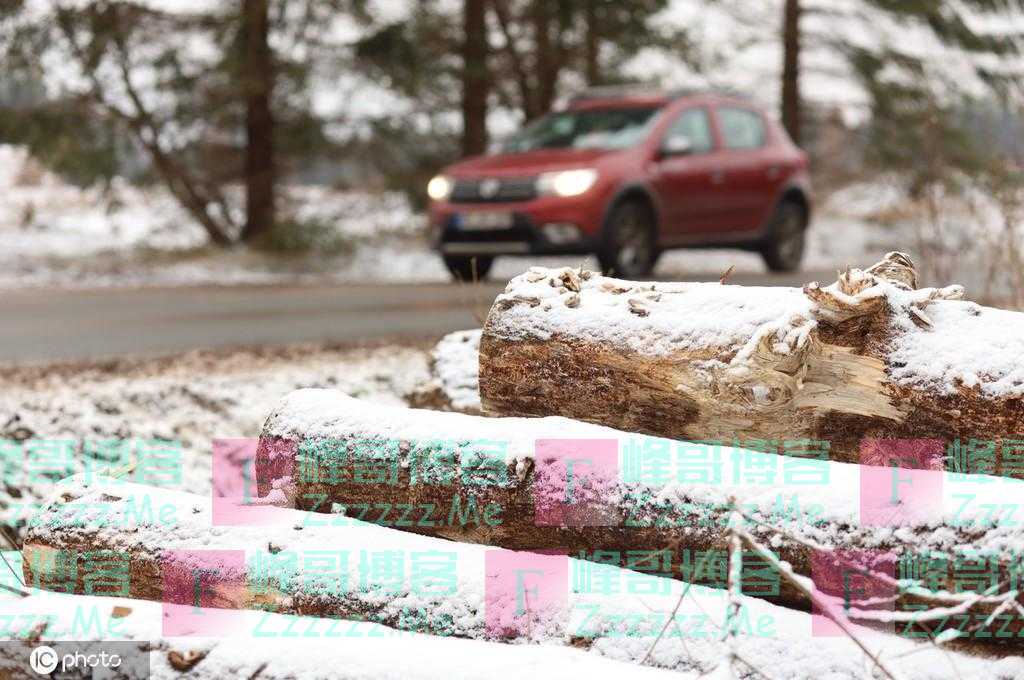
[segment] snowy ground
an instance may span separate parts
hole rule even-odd
[[[0,448],[0,465],[13,455],[25,462],[27,445],[65,448],[64,441],[76,448],[98,446],[113,440],[127,441],[131,447],[147,446],[146,442],[157,439],[175,442],[181,453],[182,482],[171,487],[202,494],[210,492],[210,442],[215,438],[256,437],[271,408],[287,393],[303,387],[333,387],[368,400],[402,405],[405,396],[428,381],[428,347],[389,346],[373,348],[337,349],[302,347],[260,352],[196,353],[174,358],[83,367],[7,369],[0,373]],[[31,514],[33,505],[49,493],[53,483],[40,472],[34,482],[26,483],[28,471],[13,473],[9,466],[5,476],[0,476],[0,524]],[[81,469],[83,456],[79,451],[69,457],[73,469]],[[69,471],[51,458],[45,470]]]

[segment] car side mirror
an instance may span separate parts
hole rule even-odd
[[[689,138],[682,136],[676,136],[665,139],[660,154],[664,157],[688,155],[693,152],[693,144]]]

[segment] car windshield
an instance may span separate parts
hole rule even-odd
[[[639,143],[646,136],[658,108],[641,108],[598,109],[569,111],[550,114],[528,126],[501,145],[504,153],[517,153],[540,149],[624,149]]]

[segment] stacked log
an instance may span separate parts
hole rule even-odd
[[[728,628],[742,649],[745,662],[793,678],[814,678],[826,667],[838,677],[861,677],[863,666],[861,648],[845,637],[822,636],[807,646],[816,625],[807,614],[773,606],[760,599],[737,595],[738,613],[730,620],[714,615],[725,603],[719,592],[663,578],[610,568],[600,578],[605,582],[618,581],[623,588],[593,589],[579,576],[588,564],[555,556],[522,555],[426,538],[357,522],[338,527],[309,526],[327,519],[282,509],[272,525],[213,527],[209,498],[98,479],[90,483],[69,479],[30,531],[25,548],[25,576],[29,583],[81,594],[94,587],[89,599],[73,598],[79,607],[95,602],[119,619],[151,612],[140,599],[164,603],[158,624],[118,627],[129,639],[148,640],[177,670],[207,677],[228,651],[235,655],[246,638],[235,635],[219,644],[191,643],[166,631],[169,618],[192,609],[190,601],[179,602],[164,589],[169,570],[197,568],[202,562],[175,556],[183,552],[243,551],[246,559],[236,569],[218,554],[222,570],[202,583],[203,605],[247,609],[231,620],[231,631],[260,633],[260,645],[249,653],[281,672],[290,666],[275,655],[300,653],[294,639],[339,636],[342,625],[363,630],[357,637],[380,638],[385,631],[406,628],[397,613],[419,601],[431,615],[445,614],[447,630],[412,630],[480,641],[473,650],[440,640],[407,635],[397,639],[411,642],[404,653],[436,644],[435,651],[456,654],[478,651],[502,657],[507,653],[484,646],[487,640],[542,644],[554,658],[579,657],[580,668],[622,673],[600,657],[704,674],[720,665],[729,643],[722,640]],[[448,593],[424,594],[414,588],[412,574],[406,572],[396,581],[385,578],[331,592],[303,587],[324,575],[301,562],[293,580],[275,580],[276,586],[265,589],[265,573],[253,567],[258,560],[308,550],[321,552],[389,551],[396,550],[458,554],[456,587]],[[867,638],[868,653],[888,655],[886,663],[909,678],[938,679],[956,673],[995,679],[1008,668],[911,640],[885,635]],[[537,568],[537,559],[563,560],[564,598],[534,597],[518,619],[506,617],[517,598],[506,593],[494,598],[489,588],[509,567],[488,562],[494,553],[526,559],[511,562],[511,568]],[[122,591],[113,587],[110,568],[100,582],[79,570],[58,572],[40,567],[55,553],[122,555],[131,577]],[[363,653],[347,649],[361,640],[337,646],[339,664],[368,659]],[[522,661],[544,655],[531,646],[515,646]],[[11,604],[22,617],[34,610],[31,598]],[[163,518],[137,513],[148,501]],[[67,525],[70,517],[80,518],[87,529],[79,531]],[[642,589],[625,588],[625,579],[644,584]],[[379,667],[395,669],[385,658],[377,660]],[[70,607],[57,608],[65,618],[72,616]],[[529,582],[528,596],[535,596],[537,585]],[[570,648],[589,651],[584,655],[571,655]],[[106,585],[98,598],[95,585]],[[381,592],[386,580],[391,591]]]
[[[493,304],[482,334],[479,365],[481,397],[486,413],[504,416],[562,416],[675,439],[747,443],[809,439],[829,443],[833,460],[890,464],[871,457],[872,440],[927,440],[937,442],[940,450],[930,464],[956,470],[1024,478],[1024,314],[992,309],[964,301],[962,287],[920,288],[912,261],[901,253],[892,253],[868,270],[849,269],[827,288],[812,283],[800,289],[745,287],[712,283],[641,283],[608,278],[584,270],[535,268],[513,280]]]
[[[250,635],[206,639],[169,635],[163,631],[163,607],[157,602],[47,593],[12,602],[0,602],[0,620],[17,620],[19,627],[29,622],[57,653],[118,654],[118,677],[163,679],[220,680],[227,678],[259,678],[263,680],[293,680],[297,678],[343,677],[352,680],[371,680],[388,677],[418,680],[489,677],[498,668],[503,679],[534,680],[540,672],[546,679],[571,680],[583,673],[590,677],[617,680],[625,676],[654,680],[680,677],[663,670],[638,667],[568,647],[511,645],[426,635],[396,630],[372,623],[335,619],[305,618],[255,611],[237,612],[236,625]],[[0,677],[29,680],[41,676],[27,671],[27,659],[40,640],[27,635],[20,640],[0,645]],[[960,668],[980,667],[980,662],[958,655],[956,662]],[[91,678],[91,668],[74,677]],[[81,618],[90,621],[89,630],[82,630]]]
[[[930,575],[930,589],[904,589],[894,607],[907,612],[918,606],[959,606],[963,602],[953,565],[965,555],[984,555],[994,561],[1001,582],[1019,558],[1022,532],[1012,517],[988,516],[1008,496],[1024,490],[1019,480],[951,475],[941,471],[920,471],[943,495],[922,515],[905,517],[885,528],[861,519],[864,512],[860,466],[663,440],[560,418],[489,418],[370,405],[329,390],[303,390],[289,395],[268,418],[256,457],[259,494],[282,504],[324,513],[337,504],[354,516],[408,531],[519,550],[560,550],[589,559],[597,552],[626,559],[631,551],[668,551],[675,577],[713,585],[714,580],[694,569],[693,556],[727,550],[730,513],[737,506],[749,517],[751,531],[803,576],[821,579],[831,555],[865,554],[870,567],[897,579],[899,562],[947,559],[947,573]],[[634,451],[674,452],[698,463],[720,460],[721,470],[705,481],[651,483],[629,478],[628,461]],[[589,443],[609,444],[614,461],[573,486],[571,507],[557,507],[565,488],[564,455],[587,456]],[[789,606],[809,608],[804,592],[782,581],[777,591],[761,593],[766,599]],[[1006,585],[977,602],[979,612],[991,612],[1005,603]],[[747,479],[748,469],[776,469],[778,478],[767,482]],[[1023,620],[1015,615],[1013,625],[1018,630]]]
[[[454,411],[476,415],[481,414],[477,365],[481,330],[455,331],[443,337],[431,351],[429,364],[430,378],[404,397],[410,406],[441,411]]]

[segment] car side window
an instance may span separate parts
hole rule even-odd
[[[735,107],[721,107],[717,110],[725,147],[732,150],[755,149],[765,145],[767,134],[765,124],[760,114],[753,110]]]
[[[667,141],[675,139],[686,139],[690,145],[690,153],[705,153],[711,151],[714,145],[708,113],[705,108],[694,108],[683,111],[670,126],[665,135],[662,143],[663,147],[667,146]]]

